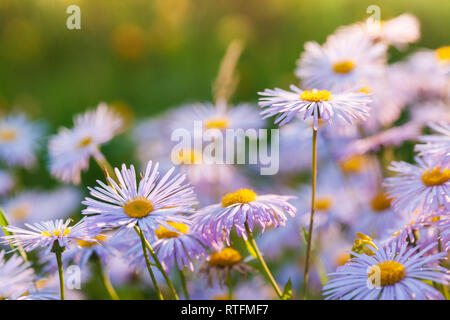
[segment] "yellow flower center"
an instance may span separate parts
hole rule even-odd
[[[204,125],[206,129],[225,129],[229,127],[229,119],[226,117],[218,117],[216,118],[212,118],[206,121]]]
[[[356,155],[345,160],[340,162],[339,165],[342,171],[347,174],[352,173],[356,173],[360,172],[363,167],[365,160],[364,156]]]
[[[42,231],[41,234],[42,236],[49,237],[59,237],[62,233],[62,236],[66,236],[67,235],[71,232],[70,228],[65,228],[64,231],[60,230],[46,231]]]
[[[23,203],[19,205],[11,210],[11,215],[14,219],[15,220],[20,221],[25,219],[29,216],[31,208],[29,204]]]
[[[132,218],[141,218],[145,217],[149,215],[149,213],[153,211],[153,206],[151,202],[151,201],[146,198],[142,197],[137,197],[127,201],[127,202],[123,207],[124,210],[127,215]]]
[[[433,167],[435,168],[428,169],[423,172],[421,179],[424,185],[428,186],[432,186],[441,185],[445,183],[450,180],[450,169],[447,168],[442,170],[441,167]]]
[[[242,257],[238,251],[234,249],[230,248],[226,248],[218,252],[214,252],[209,258],[208,263],[213,266],[220,267],[230,267],[242,261]]]
[[[390,261],[385,261],[372,266],[369,271],[368,278],[370,278],[376,283],[377,273],[378,275],[381,286],[385,286],[392,285],[402,280],[406,276],[406,272],[405,268],[402,264],[398,262],[393,260],[388,260]]]
[[[322,197],[324,198],[319,198],[315,201],[314,205],[314,209],[320,211],[326,211],[330,209],[333,205],[333,199],[330,197]]]
[[[388,199],[387,196],[388,196],[386,193],[382,192],[373,197],[370,203],[371,207],[373,211],[378,212],[384,211],[390,208],[392,199]]]
[[[233,193],[230,193],[226,195],[222,198],[222,205],[223,207],[227,207],[237,203],[248,203],[254,201],[257,197],[257,195],[253,190],[249,189],[241,189]]]
[[[439,48],[435,51],[437,56],[439,60],[445,62],[450,61],[450,46],[444,46]]]
[[[92,142],[93,141],[91,137],[86,137],[84,138],[80,141],[79,142],[77,146],[77,149],[81,149],[86,147],[90,145]]]
[[[305,101],[316,102],[325,101],[329,101],[331,98],[331,94],[329,91],[325,90],[319,90],[313,89],[315,90],[306,90],[301,93],[300,98]]]
[[[99,235],[93,238],[93,240],[98,240],[96,241],[79,240],[75,240],[79,246],[80,246],[83,248],[89,248],[93,246],[98,244],[98,242],[105,242],[107,238],[107,236],[102,234]]]
[[[178,163],[183,164],[192,164],[201,163],[202,161],[202,155],[194,150],[181,150],[178,155]]]
[[[349,60],[342,60],[344,61],[339,61],[333,64],[332,68],[335,73],[338,73],[343,74],[351,72],[354,68],[355,67],[355,63],[353,61]]]
[[[358,91],[362,93],[370,94],[372,91],[370,88],[371,87],[366,86],[364,87],[363,87]]]
[[[170,230],[161,225],[160,224],[160,228],[156,229],[155,232],[156,236],[160,239],[174,238],[179,236],[181,234],[186,234],[189,230],[188,226],[186,224],[173,222],[169,221],[170,222],[166,222],[175,229],[181,233],[175,232],[177,231]]]
[[[0,141],[5,142],[9,142],[14,141],[17,137],[17,133],[14,129],[10,128],[1,128],[0,131]]]

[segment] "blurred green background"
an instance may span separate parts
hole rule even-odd
[[[24,110],[34,118],[43,118],[48,124],[48,134],[54,133],[59,126],[71,126],[73,115],[104,101],[129,110],[138,118],[153,115],[185,102],[211,100],[211,88],[227,45],[235,38],[246,40],[246,47],[238,66],[240,82],[231,102],[244,101],[256,102],[256,92],[266,87],[285,87],[296,80],[293,73],[294,66],[306,40],[322,41],[339,26],[361,21],[368,17],[366,10],[369,5],[380,5],[382,20],[407,12],[417,15],[422,25],[422,37],[419,43],[402,52],[391,49],[391,59],[397,60],[418,46],[433,48],[449,44],[450,14],[450,0],[407,1],[317,0],[313,1],[295,0],[104,0],[0,0],[0,110],[10,110],[14,108]],[[126,135],[112,141],[105,152],[112,158],[114,166],[125,160],[132,161],[132,148]],[[66,29],[67,6],[75,4],[81,7],[81,30]],[[34,179],[42,179],[38,173]]]

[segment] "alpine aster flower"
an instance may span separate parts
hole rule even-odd
[[[418,248],[408,248],[406,242],[399,246],[395,243],[385,249],[376,242],[378,249],[372,248],[373,255],[359,254],[355,252],[350,252],[354,257],[344,265],[338,268],[336,272],[329,274],[331,278],[323,288],[323,292],[327,299],[334,299],[347,300],[351,299],[360,300],[412,300],[435,299],[444,299],[439,291],[421,280],[428,280],[447,285],[450,278],[447,269],[438,265],[439,261],[446,257],[446,253],[441,253],[429,256],[425,254],[433,247],[431,245],[418,253]]]
[[[38,124],[28,121],[25,115],[11,115],[0,120],[0,158],[9,166],[16,166],[28,168],[32,167],[36,161],[36,156],[35,154],[39,146],[39,141],[43,133],[43,128]]]
[[[30,262],[25,262],[22,257],[13,254],[7,261],[5,258],[5,251],[1,250],[0,253],[0,300],[7,299],[17,299],[21,294],[32,286],[36,277],[32,268]]]
[[[361,82],[380,75],[383,71],[383,67],[385,63],[387,46],[382,43],[373,43],[369,37],[365,34],[360,32],[353,32],[349,33],[340,33],[334,34],[328,37],[325,44],[321,46],[315,42],[306,42],[305,49],[297,63],[298,67],[295,74],[300,78],[304,87],[310,89],[329,89],[341,91],[349,89],[361,83]]]
[[[115,171],[119,184],[109,177],[107,185],[98,180],[99,187],[89,188],[92,198],[87,198],[82,203],[88,207],[82,213],[88,215],[93,215],[92,219],[101,227],[124,228],[131,228],[137,225],[142,229],[148,239],[154,239],[156,230],[162,225],[173,231],[168,222],[184,223],[187,219],[179,214],[193,212],[192,208],[197,202],[193,189],[186,181],[185,175],[179,174],[173,175],[174,167],[161,178],[158,170],[159,164],[152,165],[152,161],[149,161],[145,172],[137,185],[135,168],[132,164],[128,170],[124,163],[120,172],[116,167]]]
[[[31,251],[40,247],[45,248],[47,253],[50,252],[56,240],[61,248],[66,248],[72,246],[78,246],[77,241],[86,241],[97,242],[94,238],[99,232],[98,228],[94,227],[84,219],[81,220],[73,226],[69,226],[72,220],[68,218],[65,222],[61,219],[59,220],[44,221],[39,223],[29,224],[24,224],[28,229],[11,226],[5,227],[5,229],[14,235],[4,236],[3,235],[1,243],[6,244],[10,243],[16,247],[22,247],[24,251]]]
[[[415,151],[419,151],[419,156],[426,157],[432,157],[436,159],[442,159],[444,165],[450,165],[450,124],[443,121],[436,123],[430,123],[429,126],[434,132],[438,133],[438,135],[430,135],[422,136],[418,139],[425,144],[419,144],[415,146]]]
[[[199,260],[206,255],[206,251],[199,236],[192,232],[191,227],[192,227],[191,223],[176,223],[169,221],[168,223],[174,230],[170,230],[162,226],[154,231],[157,239],[151,244],[157,254],[159,260],[166,271],[169,272],[174,266],[182,271],[185,266],[191,271],[194,271],[193,260]],[[138,243],[131,248],[130,248],[126,254],[131,264],[140,268],[145,266],[145,262],[142,249],[140,243]]]
[[[62,128],[57,135],[50,138],[49,144],[50,166],[51,173],[60,180],[67,183],[71,182],[75,184],[79,184],[81,180],[81,172],[88,169],[90,156],[92,156],[99,161],[103,161],[103,156],[99,150],[101,145],[111,140],[122,126],[122,120],[102,102],[96,109],[77,116],[74,120],[74,125],[73,129]]]
[[[369,108],[367,105],[371,100],[372,95],[352,90],[339,93],[333,93],[327,90],[302,90],[291,84],[290,89],[293,91],[288,91],[276,88],[274,90],[268,89],[258,94],[264,97],[259,99],[259,106],[266,109],[260,113],[266,118],[276,115],[275,123],[281,126],[289,122],[297,115],[305,119],[313,117],[314,129],[319,129],[319,121],[328,122],[339,121],[350,124],[356,119],[365,119],[368,115]]]
[[[287,201],[296,197],[289,196],[269,195],[257,195],[252,189],[240,189],[235,192],[225,195],[222,199],[221,203],[208,206],[198,211],[193,217],[194,229],[204,237],[207,243],[214,242],[219,242],[225,238],[228,244],[230,243],[230,232],[234,228],[239,236],[247,240],[246,224],[248,224],[249,231],[253,231],[255,225],[259,225],[263,231],[266,227],[271,226],[275,227],[284,226],[287,219],[287,214],[294,216],[297,210]]]
[[[412,214],[417,209],[425,212],[434,211],[443,206],[450,210],[450,168],[438,162],[425,158],[415,157],[417,164],[415,165],[404,162],[399,162],[393,161],[389,169],[399,174],[394,177],[386,178],[384,184],[389,194],[393,199],[392,204],[396,210]]]

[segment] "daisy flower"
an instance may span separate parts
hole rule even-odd
[[[198,260],[207,255],[200,237],[191,230],[191,223],[177,223],[169,221],[168,224],[176,231],[170,230],[162,226],[154,231],[157,239],[152,244],[152,245],[164,269],[168,272],[175,266],[181,271],[185,266],[192,272],[194,268],[193,260]],[[128,251],[132,259],[129,260],[131,265],[141,266],[145,266],[145,262],[141,245],[138,243]]]
[[[35,190],[31,191],[25,191],[9,199],[2,203],[2,207],[10,223],[14,225],[23,225],[23,223],[32,223],[66,217],[80,207],[81,194],[76,188],[65,187],[50,191],[39,191]]]
[[[207,243],[221,240],[225,237],[228,244],[230,243],[230,232],[234,228],[239,236],[247,240],[246,223],[251,233],[256,225],[259,225],[263,231],[266,227],[271,226],[275,227],[284,226],[287,219],[287,214],[294,216],[297,210],[287,201],[296,197],[269,194],[271,195],[257,195],[252,189],[240,189],[235,192],[225,195],[222,199],[221,203],[208,206],[198,211],[193,217],[194,225],[195,230],[207,238]]]
[[[1,250],[0,253],[0,300],[7,299],[15,299],[32,286],[36,277],[32,268],[30,262],[25,262],[22,257],[13,254],[7,261],[5,258],[5,251]]]
[[[450,168],[443,166],[438,162],[425,158],[415,157],[417,164],[411,164],[404,162],[393,161],[389,169],[399,174],[394,177],[386,178],[384,184],[391,198],[393,198],[392,204],[396,210],[408,213],[412,213],[418,209],[425,212],[436,210],[441,206],[445,206],[450,211]]]
[[[93,226],[84,219],[81,220],[73,226],[69,226],[72,220],[68,219],[65,221],[61,219],[57,220],[44,221],[39,223],[29,224],[24,224],[28,229],[11,226],[5,227],[5,229],[14,235],[4,236],[1,243],[5,244],[10,243],[17,248],[22,247],[24,251],[31,251],[39,247],[46,248],[46,253],[50,252],[56,240],[61,248],[66,248],[74,245],[78,246],[77,241],[83,240],[95,242],[94,236],[98,235],[98,229],[91,227]]]
[[[4,196],[5,195],[12,190],[15,186],[15,180],[12,174],[9,172],[5,170],[0,170],[0,196]]]
[[[264,97],[259,99],[259,106],[266,109],[261,112],[263,119],[276,115],[275,123],[281,126],[289,122],[297,115],[301,116],[304,120],[312,116],[315,130],[319,129],[319,119],[323,122],[331,122],[334,120],[350,124],[356,119],[367,119],[369,108],[367,105],[371,100],[371,95],[353,90],[339,93],[333,93],[327,90],[302,90],[293,85],[290,86],[291,92],[277,88],[273,90],[268,89],[258,94]]]
[[[10,115],[10,116],[0,119],[0,159],[4,161],[9,166],[16,166],[28,168],[32,167],[36,162],[36,152],[39,147],[39,141],[43,134],[43,128],[38,124],[28,121],[25,115]]]
[[[429,256],[425,255],[432,247],[430,246],[417,253],[418,248],[408,248],[406,242],[399,246],[395,243],[385,249],[376,242],[378,249],[373,249],[374,254],[370,256],[365,254],[351,253],[354,257],[343,266],[339,267],[336,272],[329,274],[331,278],[323,288],[323,292],[327,299],[353,300],[412,300],[435,299],[444,299],[439,291],[421,280],[428,280],[447,285],[449,278],[447,269],[438,265],[439,261],[446,257],[446,253],[441,253]]]
[[[369,37],[365,34],[360,32],[353,32],[349,33],[339,33],[332,35],[327,38],[326,43],[321,46],[315,42],[306,42],[305,49],[297,63],[298,67],[295,73],[301,80],[304,87],[310,89],[331,89],[340,91],[348,89],[357,85],[362,81],[366,80],[381,74],[386,60],[386,54],[387,46],[382,43],[373,43]]]
[[[430,123],[429,126],[437,135],[428,135],[419,137],[419,141],[425,144],[419,144],[415,146],[415,151],[419,152],[418,156],[427,157],[432,157],[436,159],[442,159],[444,165],[450,165],[450,124],[443,121],[436,123]]]
[[[109,186],[98,180],[99,187],[89,188],[92,198],[87,197],[82,203],[88,207],[81,212],[86,215],[93,215],[92,219],[100,226],[116,228],[131,228],[136,225],[152,240],[155,236],[154,231],[162,225],[172,230],[174,229],[166,222],[184,223],[187,219],[179,213],[189,213],[193,211],[192,207],[197,203],[193,189],[186,181],[185,175],[179,174],[173,175],[174,167],[162,177],[160,177],[158,162],[153,166],[152,161],[149,161],[145,172],[137,185],[135,168],[132,164],[128,170],[124,163],[120,172],[116,167],[115,171],[119,184],[115,182],[112,178],[108,178]]]
[[[111,140],[122,126],[122,120],[102,102],[96,109],[77,116],[74,120],[74,126],[72,129],[62,128],[57,135],[51,137],[49,143],[50,169],[52,175],[64,182],[69,183],[79,184],[81,180],[81,172],[87,170],[89,166],[89,159],[92,156],[101,162],[105,159],[99,150],[101,145]]]

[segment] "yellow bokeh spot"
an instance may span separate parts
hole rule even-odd
[[[314,209],[320,211],[326,211],[330,209],[333,205],[333,199],[330,197],[322,197],[324,198],[319,198],[315,201],[314,205]]]
[[[156,229],[155,232],[156,236],[160,239],[174,238],[179,236],[181,234],[186,234],[189,230],[189,229],[187,225],[182,223],[170,222],[171,221],[167,222],[167,223],[179,232],[167,229],[167,228],[161,225],[160,224],[160,228]]]
[[[206,121],[205,122],[205,128],[208,129],[225,129],[229,127],[229,119],[226,117],[219,117],[215,118],[212,118]]]
[[[226,195],[222,198],[222,206],[225,207],[231,206],[231,205],[239,203],[248,203],[254,201],[257,197],[257,195],[253,190],[249,189],[241,189],[233,193],[230,193]]]
[[[425,170],[421,176],[421,180],[425,186],[434,186],[441,185],[445,183],[450,180],[450,169],[446,168],[442,170],[441,167],[433,167],[433,168]]]
[[[356,155],[338,163],[343,173],[349,174],[350,173],[359,173],[362,169],[366,161],[364,160],[366,160],[364,156]]]
[[[339,61],[333,64],[332,68],[335,73],[338,73],[343,74],[351,72],[354,68],[355,67],[355,63],[353,61],[349,60],[345,60],[343,61]]]
[[[440,61],[447,62],[449,62],[450,60],[450,46],[445,46],[438,48],[435,52],[437,57]]]
[[[209,257],[208,264],[218,267],[229,267],[241,262],[242,258],[242,257],[238,251],[232,248],[226,248],[218,252],[213,253],[213,254]]]
[[[90,145],[92,142],[93,141],[91,137],[86,137],[79,141],[79,143],[77,145],[77,149],[82,149]]]
[[[329,91],[325,90],[317,90],[313,89],[315,90],[307,90],[302,92],[300,96],[301,99],[305,101],[316,102],[325,101],[329,101],[331,98],[331,94]]]
[[[127,215],[132,218],[143,218],[149,215],[149,213],[153,211],[153,206],[151,202],[151,201],[144,197],[137,197],[127,201],[127,202],[123,207],[124,210]]]
[[[388,195],[384,192],[380,192],[371,199],[370,205],[373,211],[378,212],[384,211],[390,208],[392,199],[388,199]]]
[[[23,203],[15,207],[10,210],[10,213],[14,220],[19,221],[21,221],[25,219],[29,216],[31,210],[31,206],[30,205],[26,203]]]
[[[111,36],[111,44],[115,52],[121,57],[128,60],[135,60],[141,57],[144,51],[145,45],[145,33],[142,28],[136,25],[132,24],[122,24],[117,27],[113,32]]]
[[[336,266],[341,266],[347,263],[348,261],[351,257],[349,253],[344,251],[340,251],[335,257],[335,260]]]
[[[17,131],[11,128],[0,128],[0,141],[5,142],[10,142],[16,140],[17,136]]]
[[[190,149],[192,150],[181,150],[176,157],[177,163],[182,164],[198,164],[202,163],[202,154],[195,151],[196,150]]]

